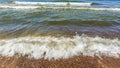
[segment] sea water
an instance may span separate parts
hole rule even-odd
[[[56,59],[61,58],[67,58],[78,55],[93,56],[99,56],[99,57],[103,55],[106,56],[115,57],[119,57],[120,51],[120,1],[118,0],[0,0],[0,55],[3,56],[15,56],[13,55],[19,54],[23,56],[27,56],[30,58],[40,59],[41,58],[49,59],[54,58]]]

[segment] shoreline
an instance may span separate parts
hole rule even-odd
[[[20,34],[16,34],[16,37],[14,34],[12,35],[13,34],[9,35],[9,33],[6,33],[4,32],[0,34],[0,40],[3,39],[10,39],[24,37],[47,37],[47,36],[59,38],[60,37],[72,38],[77,35],[81,36],[84,35],[88,36],[89,37],[100,37],[106,39],[120,39],[120,37],[119,32],[117,35],[117,33],[113,35],[111,34],[103,34],[105,33],[101,34],[91,33],[86,33],[78,32],[77,34],[77,32],[63,33],[60,34],[56,33],[43,33],[45,32],[41,33],[26,33]]]
[[[103,56],[101,58],[97,57],[84,56],[80,55],[82,56],[76,56],[66,59],[56,59],[58,60],[53,59],[49,60],[45,59],[41,58],[43,59],[36,59],[38,60],[34,59],[29,59],[26,57],[21,56],[17,55],[16,55],[12,57],[6,57],[0,56],[0,68],[119,68],[120,66],[120,58],[109,57]]]

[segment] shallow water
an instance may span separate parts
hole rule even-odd
[[[83,10],[56,10],[48,9],[38,10],[40,9],[34,10],[16,10],[6,9],[2,9],[0,12],[0,30],[2,37],[5,36],[7,37],[11,36],[16,37],[22,35],[22,36],[25,35],[44,34],[65,34],[69,35],[70,34],[75,35],[76,31],[79,34],[90,34],[99,36],[115,36],[119,37],[120,35],[120,12],[114,11],[101,11]]]

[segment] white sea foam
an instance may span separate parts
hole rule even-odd
[[[27,5],[25,4],[29,5],[27,4],[32,5],[47,5],[60,6],[90,6],[94,3],[84,3],[72,2],[24,2],[14,1],[15,4],[22,4]]]
[[[65,9],[78,10],[89,10],[102,11],[106,10],[109,11],[120,11],[120,8],[100,8],[86,7],[65,7],[55,6],[57,7],[49,6],[40,6],[36,5],[38,6],[32,5],[10,5],[2,4],[1,3],[0,8],[5,9],[56,9],[54,10],[61,9]]]
[[[28,55],[28,57],[31,57],[37,59],[43,58],[48,59],[54,58],[56,59],[63,58],[67,58],[77,55],[81,55],[81,54],[89,56],[96,56],[94,55],[99,56],[104,55],[112,57],[119,57],[120,51],[120,40],[118,39],[107,39],[99,37],[89,37],[84,35],[80,36],[77,35],[72,38],[66,37],[53,37],[49,36],[33,37],[22,37],[11,39],[4,39],[0,40],[0,55],[5,56],[14,56],[16,54],[20,54],[24,56],[24,55]]]

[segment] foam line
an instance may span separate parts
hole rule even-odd
[[[0,55],[5,56],[14,56],[15,54],[19,54],[24,55],[22,56],[28,55],[28,57],[38,59],[42,58],[49,59],[53,58],[57,59],[62,58],[68,58],[76,55],[80,55],[82,54],[86,56],[98,56],[100,57],[102,55],[113,57],[119,57],[120,51],[120,40],[118,39],[107,39],[99,37],[89,37],[84,35],[80,36],[77,35],[72,38],[66,37],[57,37],[45,36],[33,37],[27,36],[29,37],[22,37],[10,39],[1,39],[0,42]]]
[[[120,8],[99,8],[85,7],[59,7],[61,6],[56,7],[42,6],[34,6],[30,5],[26,6],[18,5],[20,6],[12,5],[0,5],[0,8],[5,9],[57,9],[55,10],[60,9],[69,9],[74,10],[72,9],[76,10],[74,9],[79,10],[91,10],[100,11],[98,10],[103,11],[105,10],[110,11],[120,11]]]
[[[87,7],[63,7],[65,8],[61,7],[55,7],[52,9],[72,9],[85,10],[93,10],[100,11],[98,10],[103,11],[105,10],[110,11],[120,11],[120,8],[99,8]]]
[[[37,5],[53,5],[56,6],[54,5],[63,6],[91,6],[93,4],[91,3],[84,3],[72,2],[22,2],[16,1],[13,3],[18,4],[24,4]]]

